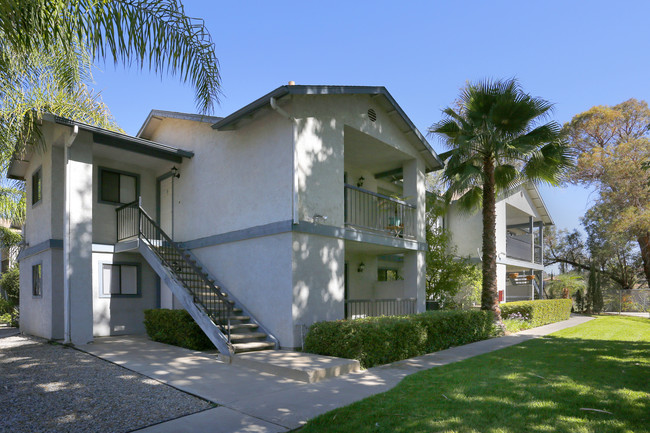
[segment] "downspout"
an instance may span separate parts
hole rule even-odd
[[[64,177],[64,213],[63,218],[64,222],[63,245],[63,275],[64,279],[63,283],[64,301],[64,343],[68,345],[71,341],[71,309],[69,261],[70,249],[70,186],[69,149],[77,137],[79,129],[77,125],[73,125],[71,134],[66,140],[64,146],[64,162],[65,166]]]
[[[277,105],[277,101],[274,97],[270,97],[270,105],[272,109],[285,118],[292,122],[292,161],[293,171],[292,194],[292,223],[295,225],[299,223],[299,212],[298,205],[299,201],[298,196],[298,186],[296,152],[296,133],[295,131],[296,119],[283,109]]]

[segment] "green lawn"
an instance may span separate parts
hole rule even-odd
[[[320,416],[310,421],[300,432],[488,432],[492,433],[549,432],[593,433],[612,432],[650,432],[650,320],[642,318],[605,316],[546,337],[453,364],[424,371],[407,377],[394,389]]]

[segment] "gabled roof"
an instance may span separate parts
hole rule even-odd
[[[224,118],[214,123],[212,127],[218,130],[227,130],[234,129],[236,123],[252,114],[258,110],[269,105],[271,98],[278,99],[288,95],[362,95],[379,96],[387,103],[387,112],[394,112],[403,125],[402,132],[407,133],[413,133],[420,145],[418,150],[427,162],[430,171],[442,168],[444,164],[423,135],[422,135],[384,86],[343,86],[321,85],[283,85]]]
[[[534,183],[528,182],[530,183],[525,184],[524,187],[529,195],[539,214],[545,226],[554,225],[555,224],[551,216],[537,187]]]
[[[182,162],[182,158],[192,158],[195,153],[183,149],[147,140],[140,138],[75,121],[47,113],[43,113],[41,116],[42,121],[69,126],[76,126],[80,129],[92,133],[94,143],[118,148],[178,163]],[[7,177],[11,179],[25,180],[21,168],[25,168],[30,156],[14,154],[8,168]]]
[[[152,109],[137,134],[135,136],[147,139],[151,137],[157,126],[163,118],[169,118],[194,121],[208,123],[212,124],[222,119],[221,117],[210,116],[190,113],[186,113],[162,110]]]

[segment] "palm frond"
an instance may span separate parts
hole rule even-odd
[[[191,82],[194,88],[197,106],[202,113],[211,113],[220,94],[220,81],[219,64],[214,51],[214,43],[202,20],[188,17],[185,13],[182,3],[178,0],[69,0],[0,0],[0,28],[4,44],[15,52],[30,51],[40,51],[49,55],[58,47],[70,47],[70,56],[74,56],[75,48],[79,43],[88,47],[93,56],[104,60],[110,58],[115,62],[122,62],[128,65],[135,61],[141,68],[147,65],[162,76],[167,73],[179,76],[183,82]]]

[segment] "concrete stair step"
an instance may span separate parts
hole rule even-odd
[[[232,343],[239,342],[250,341],[262,339],[267,339],[267,334],[260,332],[246,332],[242,330],[244,332],[239,332],[233,333],[231,330],[230,338]]]
[[[253,331],[260,327],[258,326],[260,325],[253,323],[239,323],[235,324],[231,324],[230,326],[231,332],[234,331],[245,330],[249,330]]]
[[[250,316],[240,315],[233,315],[229,317],[232,325],[234,320],[235,322],[234,324],[238,324],[237,322],[243,322],[248,321],[250,320]],[[226,324],[227,322],[225,320],[220,322],[223,324]]]
[[[275,343],[264,341],[253,341],[255,342],[250,342],[234,343],[232,344],[235,350],[235,353],[240,353],[270,349],[275,347]]]

